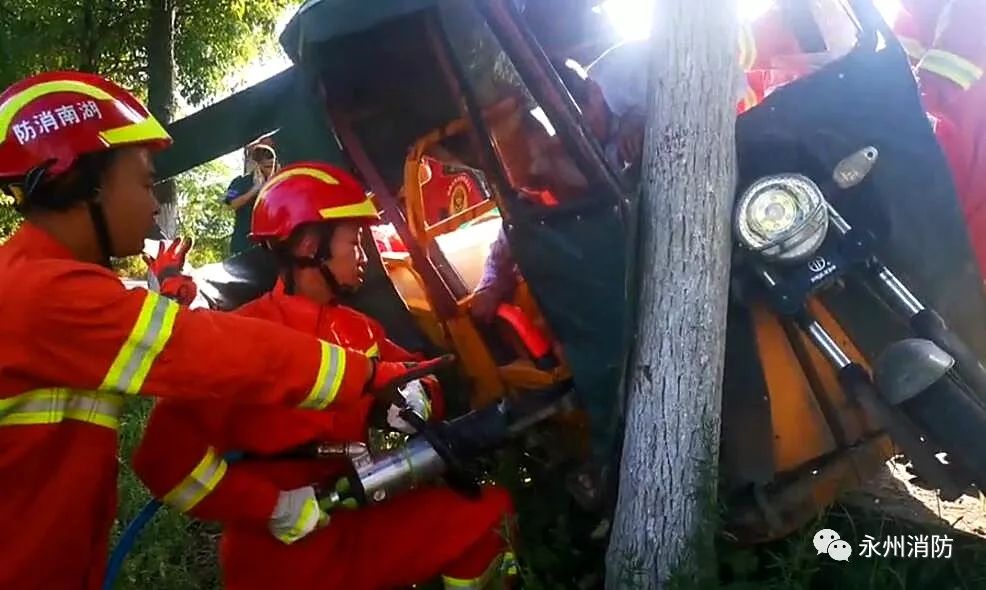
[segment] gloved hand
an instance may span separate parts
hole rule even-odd
[[[273,513],[269,521],[269,529],[274,536],[284,544],[291,544],[329,523],[329,517],[320,507],[314,489],[310,486],[306,486],[288,491],[281,491]]]
[[[169,298],[184,306],[188,306],[192,304],[197,295],[197,286],[192,278],[184,275],[167,278],[160,286],[160,293]]]
[[[183,305],[191,305],[197,294],[197,287],[191,278],[180,273],[185,265],[186,256],[193,244],[193,240],[189,238],[177,238],[165,249],[164,242],[159,242],[158,256],[153,258],[145,254],[142,256],[158,286],[158,290],[161,294],[174,300]]]
[[[404,399],[407,406],[425,421],[429,420],[431,413],[431,403],[421,379],[416,379],[399,388],[398,392]],[[416,429],[399,416],[403,408],[392,403],[387,409],[387,422],[390,427],[405,434],[414,434]]]
[[[389,400],[393,403],[400,403],[398,388],[410,382],[434,373],[437,369],[450,364],[454,361],[454,355],[444,355],[437,358],[421,362],[392,362],[380,361],[376,358],[371,359],[372,365],[371,376],[366,387],[366,391],[378,397]]]
[[[177,238],[166,249],[163,241],[159,242],[158,253],[156,257],[151,257],[143,253],[142,257],[149,269],[161,285],[168,278],[180,275],[185,264],[187,254],[194,242],[191,238]]]

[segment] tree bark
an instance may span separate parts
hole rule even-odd
[[[149,0],[150,17],[149,21],[147,45],[148,65],[148,107],[152,114],[164,125],[170,124],[174,118],[175,98],[175,59],[174,55],[175,15],[175,0]],[[159,184],[155,187],[156,196],[162,205],[158,218],[158,222],[166,236],[173,236],[177,228],[177,210],[175,204],[175,182],[170,180]]]
[[[80,70],[86,72],[96,72],[96,64],[97,60],[96,49],[95,22],[94,9],[92,0],[86,0],[83,4],[83,29],[80,36],[80,49],[83,53],[80,65]]]
[[[643,195],[640,208],[638,329],[627,381],[626,426],[620,473],[620,489],[607,558],[607,588],[657,588],[667,585],[672,574],[693,576],[715,564],[699,563],[698,547],[711,548],[710,513],[714,499],[719,436],[721,388],[730,262],[732,205],[735,187],[735,116],[739,75],[735,3],[712,0],[659,0],[655,6],[649,79],[649,101],[642,168]]]

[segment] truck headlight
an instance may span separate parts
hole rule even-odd
[[[810,257],[820,246],[825,238],[828,226],[828,214],[824,196],[818,186],[811,179],[799,174],[782,174],[764,177],[753,183],[741,196],[735,210],[734,223],[736,234],[743,247],[758,253],[770,261],[779,262],[798,262]]]

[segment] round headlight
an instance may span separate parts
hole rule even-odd
[[[797,174],[781,174],[762,178],[753,183],[740,197],[734,216],[735,232],[742,246],[776,262],[798,262],[810,257],[824,241],[828,224],[828,214],[823,194],[817,185],[807,177]]]

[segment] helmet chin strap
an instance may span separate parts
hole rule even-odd
[[[81,173],[85,181],[83,185],[89,193],[83,196],[83,200],[86,204],[96,236],[101,255],[100,264],[107,268],[111,268],[111,258],[114,251],[108,224],[102,203],[101,194],[102,171],[91,162],[87,162],[81,168]]]
[[[288,254],[287,259],[291,268],[317,268],[323,280],[333,295],[338,296],[352,293],[356,289],[340,284],[330,269],[324,264],[329,261],[331,257],[330,247],[331,239],[331,233],[327,236],[323,236],[319,241],[318,247],[314,255],[307,257],[296,256]],[[288,272],[285,282],[285,292],[290,295],[294,295],[296,287],[293,274]]]
[[[113,250],[112,242],[103,208],[101,203],[97,198],[87,201],[87,206],[92,223],[94,227],[101,252],[102,258],[100,263],[107,268],[111,267],[110,261]]]

